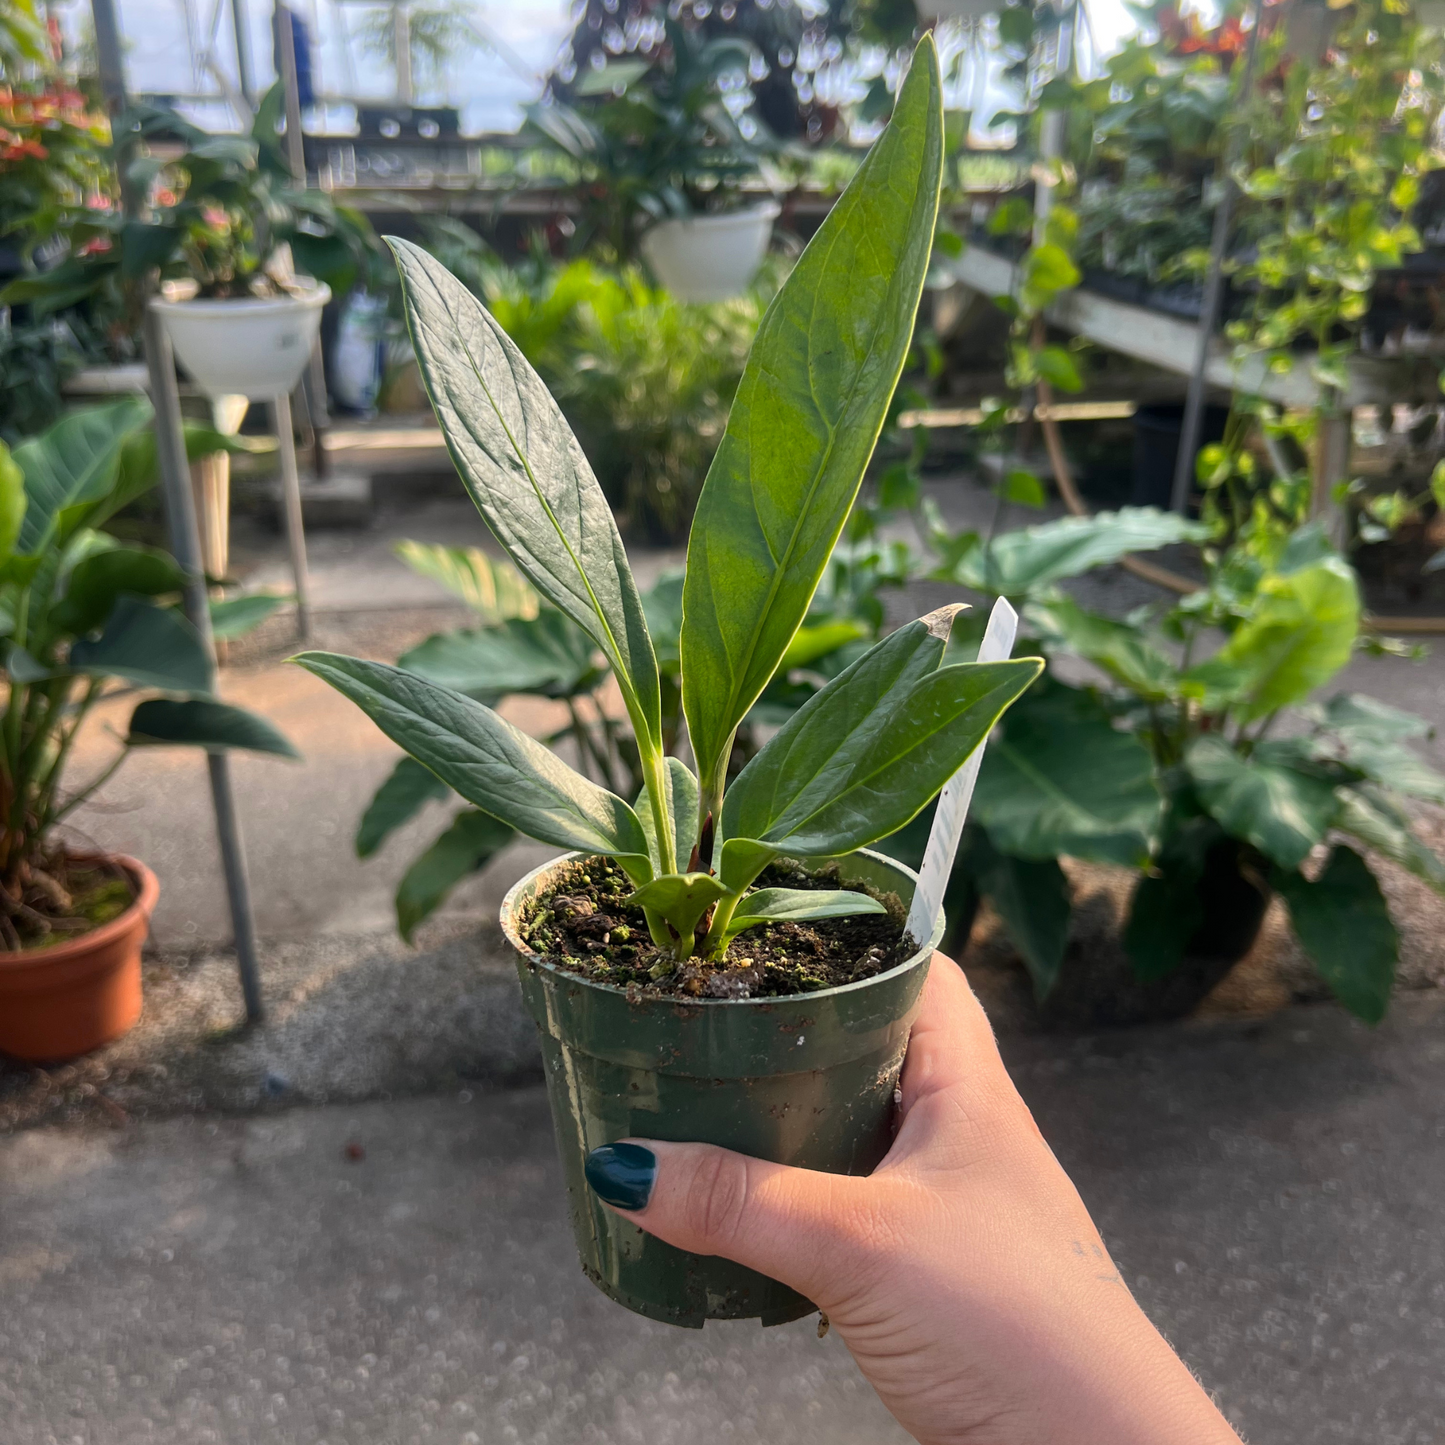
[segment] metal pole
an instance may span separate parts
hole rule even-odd
[[[296,593],[299,634],[302,640],[310,640],[309,582],[301,498],[289,395],[282,393],[272,399],[273,416],[278,435],[281,463],[284,516]]]
[[[285,103],[287,157],[289,166],[298,185],[304,187],[307,183],[295,40],[290,13],[278,0],[273,13]],[[325,477],[327,468],[324,446],[324,435],[329,422],[323,361],[319,336],[300,384],[300,401],[304,421],[309,422],[314,444],[314,465],[317,478]]]
[[[408,106],[413,103],[413,82],[410,49],[409,18],[406,0],[393,0],[393,18],[397,101],[399,105]]]
[[[273,25],[280,62],[280,77],[283,87],[286,129],[285,139],[288,164],[293,177],[299,186],[306,186],[306,174],[297,66],[293,31],[290,12],[277,0],[273,13]]]
[[[155,434],[172,552],[186,577],[185,610],[202,638],[213,682],[215,663],[208,604],[172,352],[158,315],[146,306],[143,340],[155,418]],[[208,754],[208,765],[241,982],[249,1023],[263,1018],[253,912],[245,856],[231,792],[228,759],[224,753]],[[92,0],[98,52],[98,66],[111,115],[121,116],[127,105],[119,33],[112,0]],[[138,199],[128,189],[125,194],[127,213],[134,213]],[[126,174],[125,155],[121,155],[121,175]]]
[[[147,306],[144,339],[165,508],[172,551],[187,579],[184,597],[186,615],[202,636],[214,683],[214,644],[211,632],[208,602],[172,352],[158,313]],[[228,755],[220,751],[208,754],[209,774],[241,983],[249,1023],[260,1022],[264,1013],[260,990],[254,918],[245,853],[231,790]]]
[[[112,119],[117,118],[126,108],[126,92],[122,57],[123,51],[113,0],[92,0],[93,21],[96,33],[98,78]],[[125,168],[121,167],[121,177],[125,177]]]
[[[250,44],[247,29],[247,14],[244,0],[231,0],[231,9],[235,42],[239,89],[248,107],[254,112],[255,98],[251,75]]]
[[[1189,381],[1171,494],[1171,509],[1180,513],[1186,512],[1193,487],[1206,390],[1205,373],[1223,294],[1222,266],[1230,229],[1235,191],[1231,171],[1238,154],[1238,130],[1231,137],[1221,168],[1223,189],[1215,211],[1211,242],[1210,264],[1201,301],[1197,347]],[[1253,4],[1254,22],[1247,47],[1245,70],[1240,91],[1240,104],[1247,100],[1251,90],[1261,22],[1261,0]]]

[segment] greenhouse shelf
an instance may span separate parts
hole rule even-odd
[[[1198,347],[1198,325],[1080,288],[1064,294],[1046,313],[1048,322],[1108,349],[1182,376],[1189,375]],[[1438,398],[1437,379],[1440,357],[1405,353],[1397,358],[1356,357],[1350,364],[1351,387],[1341,401],[1345,408]],[[1310,374],[1308,359],[1302,357],[1288,373],[1271,373],[1260,357],[1236,364],[1227,343],[1216,339],[1206,366],[1206,381],[1222,390],[1238,390],[1289,407],[1312,407],[1318,404],[1320,387]],[[1015,263],[973,245],[943,266],[961,284],[990,296],[1009,295],[1017,280]]]

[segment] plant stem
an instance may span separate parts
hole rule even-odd
[[[117,756],[93,781],[72,797],[60,808],[54,812],[52,823],[57,823],[64,819],[67,815],[86,801],[110,779],[125,760],[129,752],[129,747],[123,747]]]
[[[667,783],[667,769],[663,754],[653,746],[650,738],[645,741],[640,733],[637,738],[647,793],[649,797],[662,874],[677,873],[675,838],[665,787]]]
[[[726,894],[717,901],[709,929],[702,946],[705,954],[712,959],[721,958],[727,946],[727,929],[742,897],[742,890],[738,892]]]

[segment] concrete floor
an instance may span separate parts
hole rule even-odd
[[[766,1442],[770,1445],[880,1445],[905,1439],[857,1377],[836,1338],[818,1341],[810,1319],[766,1333],[742,1322],[693,1333],[640,1320],[606,1301],[579,1273],[571,1247],[543,1091],[535,1087],[249,1116],[198,1116],[118,1130],[31,1130],[0,1141],[0,1439],[7,1445],[381,1445],[576,1442],[660,1445]],[[1137,1296],[1253,1445],[1432,1445],[1445,1435],[1445,1246],[1439,1224],[1445,1185],[1445,1003],[1436,998],[1408,1000],[1373,1034],[1326,1005],[1295,1010],[1261,1023],[1144,1031],[1098,1039],[1012,1039],[1009,1061],[1047,1136],[1076,1179]]]
[[[486,918],[533,853],[511,855],[462,888],[418,953],[393,940],[390,894],[407,858],[444,823],[435,809],[362,865],[350,850],[356,818],[397,753],[350,704],[281,659],[295,646],[280,618],[238,651],[222,690],[283,726],[306,754],[303,764],[237,757],[235,767],[274,1017],[264,1030],[237,1034],[234,979],[223,946],[229,932],[201,760],[176,749],[139,754],[76,820],[82,835],[146,858],[162,877],[148,1019],[130,1040],[70,1071],[0,1074],[0,1131],[47,1119],[64,1123],[0,1134],[0,1445],[84,1445],[476,1442],[883,1442],[901,1439],[833,1339],[818,1342],[809,1322],[766,1333],[738,1324],[690,1334],[636,1320],[603,1300],[577,1272],[567,1234],[535,1051]],[[1268,1018],[1081,1039],[1012,1036],[1005,1051],[1051,1142],[1077,1179],[1139,1297],[1254,1443],[1317,1440],[1419,1445],[1445,1438],[1445,1267],[1438,1202],[1445,1196],[1445,1002],[1426,993],[1399,999],[1388,1023],[1372,1034],[1329,1005],[1287,1009]],[[482,528],[466,502],[431,499],[364,532],[313,538],[318,645],[387,658],[462,614],[390,555],[398,536],[480,542]],[[1420,663],[1361,658],[1346,680],[1434,718],[1445,717],[1445,654]],[[109,704],[76,752],[77,777],[104,762],[129,704]],[[278,541],[252,535],[253,580],[285,585]],[[1104,573],[1096,605],[1132,605],[1135,583]],[[550,719],[520,711],[515,720],[540,730]],[[647,574],[676,559],[645,558]]]

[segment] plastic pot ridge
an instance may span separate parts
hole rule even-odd
[[[895,1087],[937,935],[902,964],[874,977],[818,992],[776,998],[722,1000],[648,996],[584,978],[551,964],[521,940],[520,923],[527,904],[548,890],[559,868],[582,855],[567,855],[537,869],[512,888],[501,907],[501,924],[517,955],[523,999],[538,1029],[576,1240],[584,1272],[610,1297],[644,1316],[696,1328],[709,1319],[759,1318],[765,1326],[799,1318],[816,1307],[779,1282],[720,1258],[689,1254],[653,1238],[604,1207],[584,1182],[583,1164],[590,1149],[628,1137],[708,1142],[781,1163],[844,1174],[867,1174],[891,1144]],[[864,882],[910,901],[917,877],[902,864],[868,850],[840,859],[844,884]]]

